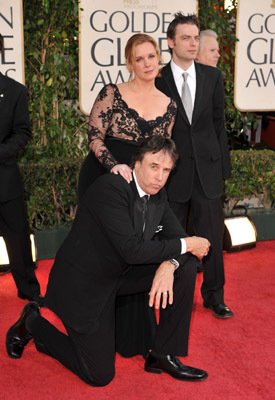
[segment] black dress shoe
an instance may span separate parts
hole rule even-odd
[[[201,381],[207,378],[208,376],[207,372],[203,371],[203,370],[183,365],[177,357],[170,355],[158,355],[149,351],[145,359],[145,371],[158,374],[165,372],[177,379],[187,381]]]
[[[2,274],[10,272],[10,266],[8,265],[1,265],[0,268],[0,273],[4,273]]]
[[[38,303],[40,307],[44,307],[45,303],[44,296],[43,298],[40,294],[38,295],[33,296],[32,298],[24,294],[20,291],[18,289],[18,297],[24,300],[32,301]]]
[[[26,323],[28,319],[31,315],[40,315],[39,309],[40,309],[39,305],[35,302],[30,302],[26,304],[21,313],[19,320],[13,325],[9,329],[6,336],[6,346],[8,354],[11,358],[21,358],[24,348],[30,340],[32,336],[30,332],[27,328]]]
[[[228,306],[224,304],[208,305],[208,304],[204,302],[203,305],[205,308],[210,309],[213,311],[213,315],[218,318],[224,318],[222,319],[234,317],[234,315],[232,311]]]

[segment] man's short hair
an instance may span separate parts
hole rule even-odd
[[[175,143],[172,139],[159,135],[153,135],[153,136],[146,138],[139,146],[135,154],[132,158],[131,165],[133,168],[137,161],[142,161],[146,153],[152,153],[154,154],[162,151],[169,154],[172,159],[174,166],[178,158],[178,154]]]
[[[208,29],[200,31],[200,48],[205,37],[212,37],[217,40],[218,39],[218,35],[217,34],[214,30],[210,29]]]
[[[200,31],[200,38],[210,36],[210,37],[214,37],[216,40],[218,37],[218,36],[216,32],[214,30],[210,29],[208,29]]]
[[[2,35],[0,33],[0,52],[2,52],[4,47],[4,40]]]
[[[170,23],[167,30],[167,38],[174,40],[177,26],[181,24],[185,24],[196,25],[198,29],[199,30],[200,30],[198,16],[197,18],[196,14],[192,14],[184,15],[183,13],[179,12],[174,15],[174,18]]]

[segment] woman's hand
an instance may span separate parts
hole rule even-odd
[[[116,175],[119,174],[129,183],[132,181],[132,169],[126,164],[117,164],[112,168],[110,172],[116,174]]]

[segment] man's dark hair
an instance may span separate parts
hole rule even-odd
[[[170,23],[167,30],[167,38],[174,40],[176,32],[176,29],[179,24],[185,24],[196,25],[200,31],[199,22],[199,21],[196,15],[197,14],[189,14],[185,16],[185,15],[180,12],[179,12],[174,15],[174,18]]]
[[[4,47],[4,40],[2,35],[0,33],[0,52],[2,52]]]
[[[178,153],[175,144],[172,139],[159,135],[154,135],[147,138],[139,145],[136,154],[132,157],[131,166],[134,167],[136,161],[142,161],[146,153],[151,153],[155,154],[161,151],[167,152],[172,159],[174,166],[178,158]]]

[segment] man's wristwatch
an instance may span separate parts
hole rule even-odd
[[[175,266],[175,271],[179,266],[180,265],[178,261],[174,259],[170,259],[169,261]]]

